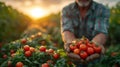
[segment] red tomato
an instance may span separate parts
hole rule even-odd
[[[59,54],[58,53],[54,53],[53,55],[54,59],[58,59],[59,58]]]
[[[22,39],[21,42],[22,44],[26,44],[27,43],[27,39]]]
[[[11,54],[15,53],[15,52],[12,48],[10,51]]]
[[[102,48],[99,46],[95,46],[93,47],[96,53],[101,53]]]
[[[44,63],[44,65],[43,63],[41,67],[50,67],[48,63]]]
[[[84,36],[80,39],[84,42],[83,43],[87,44],[85,43],[89,43],[89,40],[85,37]]]
[[[16,65],[16,67],[23,67],[23,63],[21,62],[17,62]]]
[[[92,42],[86,44],[88,45],[86,46],[90,47],[94,47],[96,45]]]
[[[44,46],[40,46],[39,50],[42,52],[45,52],[46,51],[46,47]]]
[[[32,55],[31,51],[26,51],[25,54],[26,57],[30,57]]]
[[[80,52],[80,50],[78,49],[74,49],[74,53],[77,54],[81,53]]]
[[[30,51],[33,52],[35,51],[35,48],[31,47],[30,46]]]
[[[26,45],[22,48],[24,48],[24,51],[29,51],[30,49],[29,45]]]
[[[81,51],[80,56],[82,59],[86,59],[88,56],[87,52],[83,51]]]
[[[3,58],[6,59],[7,57],[6,53],[5,55],[4,53]]]
[[[77,46],[78,47],[84,42],[81,40],[76,44]]]
[[[54,53],[54,50],[53,49],[49,49],[48,52],[50,53]]]
[[[89,55],[94,54],[94,49],[92,47],[88,47],[87,50],[87,52]]]
[[[71,44],[70,46],[69,46],[71,51],[74,51],[75,48],[76,50],[77,46]]]
[[[81,44],[79,48],[81,50],[86,51],[87,50],[87,46],[85,44]]]

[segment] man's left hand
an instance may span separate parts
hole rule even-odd
[[[86,58],[86,60],[87,62],[94,61],[94,60],[99,58],[103,55],[105,54],[105,49],[103,45],[99,45],[102,49],[101,53],[100,54],[96,53],[91,55]]]

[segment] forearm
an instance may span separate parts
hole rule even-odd
[[[74,34],[68,31],[64,31],[62,34],[62,36],[64,43],[71,43],[75,38]]]
[[[97,44],[104,45],[106,43],[107,37],[105,34],[101,33],[98,34],[94,37],[92,41],[96,42]]]

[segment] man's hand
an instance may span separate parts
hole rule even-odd
[[[71,43],[68,43],[64,45],[64,47],[68,57],[69,57],[72,62],[81,63],[85,64],[86,63],[87,63],[85,60],[81,59],[82,58],[78,55],[72,52],[70,52],[70,48],[69,47]]]
[[[86,61],[91,61],[95,59],[100,58],[100,56],[104,55],[105,53],[105,49],[103,45],[105,44],[107,38],[105,34],[101,33],[100,33],[94,37],[92,41],[93,42],[98,45],[102,48],[102,50],[100,54],[96,54],[98,53],[92,55],[88,57],[87,57]]]
[[[69,47],[71,43],[68,43],[64,45],[65,50],[67,54],[71,61],[80,63],[84,63],[85,61],[84,60],[80,58],[80,56],[71,52],[70,53],[70,48]]]
[[[105,50],[105,49],[103,45],[99,45],[102,49],[102,50],[100,54],[96,53],[91,55],[86,58],[86,60],[87,62],[94,61],[94,60],[100,58],[103,54],[104,56]]]

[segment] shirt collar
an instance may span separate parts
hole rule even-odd
[[[95,10],[96,3],[93,1],[92,0],[92,4],[90,8],[93,10]],[[78,5],[75,1],[72,6],[72,9],[77,8],[78,8]]]

